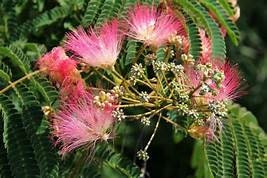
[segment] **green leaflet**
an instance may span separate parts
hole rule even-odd
[[[141,173],[139,168],[133,163],[127,159],[123,157],[122,156],[121,154],[117,153],[116,152],[112,147],[104,143],[104,144],[98,146],[97,150],[95,155],[97,160],[103,161],[104,166],[106,166],[112,169],[117,172],[120,177],[118,178],[125,178],[123,177],[130,178],[139,178],[139,177]]]
[[[97,22],[96,20],[96,25],[99,26],[107,20],[110,19],[112,19],[112,17],[116,17],[117,13],[121,10],[122,6],[122,0],[105,0],[105,1],[102,6],[101,8],[101,12],[98,15]]]
[[[199,34],[197,27],[193,22],[194,21],[188,20],[187,25],[188,23],[188,30],[190,42],[190,47],[189,52],[192,56],[193,54],[194,59],[198,59],[199,56],[201,51],[201,42]],[[188,19],[190,19],[189,17]]]
[[[4,144],[3,139],[3,134],[1,134],[0,137],[0,175],[4,178],[9,178],[13,177],[12,175],[10,166],[8,162],[8,158],[7,151]],[[4,129],[4,123],[2,118],[3,118],[5,114],[3,110],[2,109],[1,107],[0,110],[1,115],[0,124],[0,132],[3,133]]]
[[[25,75],[29,69],[29,66],[25,66],[22,60],[23,59],[20,59],[18,55],[14,54],[16,53],[9,48],[7,47],[0,47],[0,55],[3,56],[7,57],[9,58],[11,63],[15,66],[19,68]]]
[[[232,41],[235,45],[238,45],[239,37],[239,31],[237,27],[229,18],[229,16],[227,16],[226,12],[220,4],[213,0],[201,0],[201,3],[211,11],[216,17],[219,22],[222,26],[222,27],[226,29],[227,33]]]
[[[126,50],[125,53],[126,53],[125,57],[124,62],[121,66],[124,66],[125,67],[129,65],[130,64],[132,64],[132,61],[136,58],[138,45],[137,42],[131,40],[127,41],[127,43],[125,49]]]
[[[219,136],[219,141],[214,141],[210,143],[205,143],[205,153],[208,163],[210,169],[214,177],[239,177],[241,178],[246,177],[265,178],[267,175],[266,163],[267,161],[266,152],[267,154],[267,136],[263,131],[258,125],[254,116],[250,112],[243,108],[238,105],[232,105],[229,109],[229,114],[228,119],[224,125],[223,132]]]
[[[0,70],[2,71],[1,78],[6,81],[10,81],[12,77],[12,73],[10,67],[7,65],[1,62],[0,63]]]
[[[82,19],[82,24],[83,26],[87,26],[92,24],[94,23],[99,12],[101,6],[103,2],[103,0],[102,1],[100,0],[92,0],[88,2],[87,7]]]
[[[212,54],[214,58],[221,58],[223,61],[226,55],[226,49],[225,42],[222,36],[218,25],[211,17],[208,12],[199,2],[191,0],[177,0],[175,1],[176,5],[180,5],[183,9],[194,21],[198,26],[203,27],[205,28],[208,33],[209,37],[211,38],[212,44]]]
[[[33,19],[27,21],[23,23],[20,27],[21,28],[17,28],[16,34],[17,38],[21,38],[28,35],[32,32],[35,32],[41,29],[42,27],[50,25],[56,22],[61,19],[66,18],[64,17],[68,16],[71,11],[72,10],[68,8],[70,7],[62,7],[58,6],[50,10],[46,11]]]
[[[228,1],[229,0],[217,0],[227,13],[228,16],[233,16],[234,14],[234,13],[233,9]]]
[[[22,125],[22,116],[17,110],[12,102],[7,96],[1,95],[0,98],[0,106],[2,114],[2,119],[4,123],[3,139],[5,146],[9,163],[12,171],[12,176],[17,177],[23,178],[36,177],[38,174],[39,170],[35,161],[34,156],[33,149],[28,138],[27,139],[26,133]]]
[[[49,139],[49,129],[47,119],[43,118],[43,114],[41,110],[41,106],[33,92],[26,85],[20,84],[17,88],[16,94],[20,100],[22,111],[23,117],[22,122],[25,129],[28,137],[31,142],[35,154],[35,158],[37,162],[40,172],[41,177],[48,177],[46,178],[58,177],[59,171],[59,158],[56,151],[55,151],[51,142]]]
[[[9,76],[4,70],[0,69],[0,77],[6,84],[10,81],[10,77]]]
[[[22,73],[26,75],[27,74],[31,72],[29,63],[30,59],[24,53],[21,49],[13,45],[8,46],[10,47],[0,47],[0,55],[8,57],[9,61],[7,62],[11,62],[13,66],[11,67],[15,68],[16,67],[20,69]],[[43,96],[44,97],[47,104],[50,105],[55,101],[58,96],[56,89],[55,89],[47,79],[40,77],[35,77],[37,76],[30,78],[31,83],[34,87],[34,90],[38,90]],[[6,69],[9,73],[2,73],[4,74],[0,75],[6,79],[11,79],[12,77],[13,76],[9,76],[9,78],[7,78],[7,74],[12,74],[11,70],[10,72],[9,72],[9,68],[5,67],[7,65],[3,64],[3,68],[7,68]]]

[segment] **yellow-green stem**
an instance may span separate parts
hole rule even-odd
[[[41,72],[41,70],[36,70],[38,71],[35,71],[31,73],[29,73],[23,77],[13,82],[10,82],[10,84],[1,90],[0,89],[0,94],[4,93],[5,92],[11,88],[13,88],[19,83],[27,79],[31,79],[29,78]]]
[[[99,71],[95,70],[96,73],[101,76],[101,77],[115,86],[117,85],[111,80],[101,73]]]
[[[137,54],[136,58],[134,59],[132,63],[135,64],[138,60],[140,56],[141,56],[144,51],[146,47],[144,44],[138,51]]]
[[[120,105],[117,107],[121,108],[136,107],[140,106],[149,107],[155,107],[155,105],[150,103],[136,103],[132,104]]]

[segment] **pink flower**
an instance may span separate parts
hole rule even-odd
[[[73,82],[69,80],[65,80],[61,87],[60,88],[60,98],[63,102],[64,101],[68,99],[71,98],[71,100],[77,100],[81,97],[87,92],[85,83],[83,79],[81,79],[74,82]]]
[[[37,63],[38,68],[40,69],[43,74],[48,75],[51,80],[61,85],[66,80],[72,81],[75,80],[80,79],[80,76],[78,71],[76,68],[76,61],[73,60],[68,57],[65,53],[64,49],[61,47],[56,47],[52,49],[52,51],[46,54],[39,59]]]
[[[202,47],[200,59],[201,60],[203,61],[201,62],[205,62],[205,63],[211,59],[212,55],[212,44],[211,40],[207,35],[205,31],[206,30],[200,29],[199,30],[200,37],[201,43],[201,49]]]
[[[224,77],[224,81],[223,79],[222,85],[218,90],[217,88],[217,93],[213,98],[213,100],[217,101],[228,100],[232,100],[237,98],[243,95],[245,93],[240,89],[241,81],[237,67],[238,66],[230,66],[232,65],[228,62],[223,63],[218,63],[216,67],[218,67],[222,72],[223,70]]]
[[[69,99],[62,105],[60,110],[54,115],[53,120],[52,129],[53,127],[53,134],[57,139],[56,144],[61,145],[61,152],[63,155],[76,149],[80,147],[86,147],[90,148],[98,141],[103,140],[105,141],[112,138],[111,133],[115,120],[112,116],[113,107],[101,109],[97,107],[93,104],[93,96],[88,92],[78,99]]]
[[[89,64],[90,66],[103,68],[110,67],[114,65],[117,59],[121,49],[122,37],[119,32],[119,26],[117,20],[113,20],[112,22],[104,24],[97,32],[90,28],[87,32],[81,27],[68,34],[67,35],[67,39],[65,43],[66,49],[72,51],[76,55],[80,57],[82,62]]]
[[[128,22],[130,27],[128,34],[128,36],[129,36],[135,39],[143,42],[147,45],[150,45],[154,47],[159,47],[163,45],[168,42],[169,38],[173,35],[178,34],[176,33],[184,30],[183,23],[175,17],[174,13],[170,12],[171,11],[165,12],[159,12],[155,6],[141,5],[136,5],[133,9],[133,10],[129,12],[129,18]]]
[[[194,91],[193,96],[194,96],[199,99],[202,99],[202,102],[206,103],[214,101],[221,101],[232,100],[237,98],[243,95],[244,92],[242,92],[241,87],[241,79],[238,71],[237,66],[231,66],[231,64],[227,61],[228,62],[224,62],[217,60],[213,60],[207,61],[203,60],[199,62],[202,64],[207,64],[204,62],[208,62],[213,66],[211,66],[213,71],[217,70],[217,71],[221,72],[224,76],[220,86],[218,86],[215,82],[211,76],[209,79],[206,79],[205,83],[210,89],[214,91],[213,93],[209,92],[207,92],[204,96],[203,94],[201,98],[200,92],[201,88],[200,86],[203,82],[204,75],[202,71],[197,70],[192,66],[186,66],[185,71],[186,74],[190,85],[195,89],[195,88],[199,88],[198,90]]]

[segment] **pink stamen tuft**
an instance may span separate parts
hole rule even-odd
[[[237,66],[233,66],[227,61],[225,62],[217,60],[200,60],[201,65],[202,64],[206,64],[206,62],[210,63],[212,66],[213,70],[218,70],[222,72],[224,76],[224,78],[222,82],[220,87],[218,87],[212,79],[206,80],[205,84],[208,84],[211,89],[215,91],[215,95],[211,93],[208,93],[201,97],[201,98],[205,100],[206,103],[214,101],[220,101],[233,100],[243,95],[244,93],[243,91],[242,93],[241,83],[241,79],[238,71]],[[189,84],[193,87],[191,88],[196,88],[200,86],[202,81],[203,81],[203,72],[197,70],[192,66],[188,66],[185,68],[185,72],[188,78]],[[194,96],[200,96],[199,91],[200,90],[198,90],[194,92]]]
[[[122,36],[119,32],[119,25],[117,20],[114,20],[105,24],[97,31],[90,29],[86,32],[82,27],[80,27],[72,32],[67,34],[67,39],[65,43],[66,49],[72,52],[77,56],[80,57],[80,60],[89,65],[95,67],[99,67],[103,68],[110,67],[114,65],[117,59],[120,52],[122,40]]]
[[[241,85],[241,81],[237,67],[238,66],[230,66],[232,65],[228,62],[223,63],[225,64],[219,64],[217,67],[221,68],[222,72],[223,71],[225,78],[222,83],[222,85],[217,94],[214,98],[214,100],[218,101],[227,100],[233,100],[243,95],[243,93],[240,87]]]
[[[202,63],[205,63],[209,61],[212,57],[212,45],[211,40],[207,35],[205,31],[206,30],[200,29],[199,28],[199,32],[201,41],[201,45],[202,49],[200,59]]]
[[[147,45],[150,45],[154,47],[159,47],[167,43],[170,37],[175,34],[180,35],[185,35],[183,34],[176,34],[179,32],[184,32],[184,27],[182,21],[178,20],[175,16],[171,11],[165,12],[158,12],[156,7],[154,6],[142,5],[136,5],[133,9],[133,10],[129,12],[129,19],[128,21],[129,25],[129,29],[128,36],[129,36],[137,40],[141,41]]]
[[[64,103],[59,111],[54,115],[53,120],[52,129],[53,127],[53,134],[57,139],[56,144],[61,146],[61,154],[64,155],[80,147],[84,147],[94,145],[97,141],[102,140],[106,140],[111,138],[111,130],[114,125],[115,120],[112,116],[113,108],[107,108],[101,109],[97,107],[93,104],[93,96],[88,92],[79,98],[70,99]]]
[[[76,68],[77,63],[66,55],[64,49],[61,47],[56,47],[52,49],[52,51],[46,54],[39,59],[37,63],[38,68],[42,71],[43,74],[48,75],[51,80],[61,85],[67,79],[70,81],[72,81],[80,79],[80,76],[78,71]]]

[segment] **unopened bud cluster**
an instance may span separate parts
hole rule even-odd
[[[168,63],[161,61],[154,61],[152,62],[153,66],[153,69],[155,73],[161,72],[165,72],[170,71],[174,73],[175,74],[179,74],[177,75],[181,74],[184,70],[184,67],[181,65],[176,65],[176,64],[172,62]]]
[[[150,126],[150,118],[149,117],[145,117],[145,116],[141,118],[141,123],[146,126]]]
[[[122,109],[117,108],[117,109],[112,112],[112,116],[118,120],[119,122],[124,120],[126,117]]]
[[[147,161],[149,158],[149,156],[147,152],[143,150],[139,150],[137,153],[138,160],[139,159],[145,161]]]
[[[181,56],[181,60],[186,64],[194,64],[195,62],[195,60],[191,54],[186,55],[188,54],[182,54]]]
[[[123,95],[125,92],[125,90],[123,86],[115,86],[111,91],[111,92],[114,96],[118,98],[122,96],[123,96]]]
[[[142,79],[144,75],[145,71],[144,73],[144,69],[141,63],[137,64],[134,64],[131,69],[130,73],[130,77],[129,79],[135,83],[136,83],[136,79]]]
[[[150,97],[146,91],[141,91],[140,96],[139,96],[141,101],[144,102],[149,102],[150,98]]]
[[[182,36],[174,34],[172,35],[171,36],[168,41],[170,42],[168,43],[174,44],[178,44],[180,47],[183,43],[183,39]]]
[[[225,118],[227,115],[227,111],[226,104],[223,102],[211,102],[208,107],[213,114],[217,117],[221,118]]]
[[[115,103],[117,102],[117,97],[114,95],[108,92],[100,91],[98,95],[94,96],[94,98],[93,103],[100,108],[103,108],[107,106],[110,107]]]

